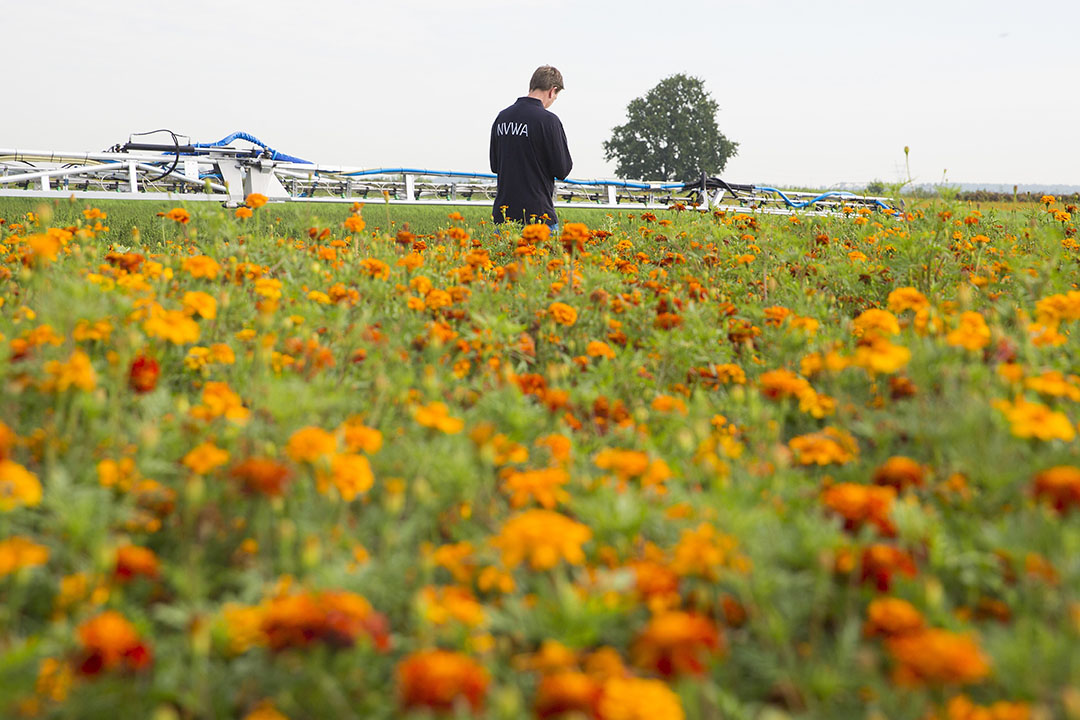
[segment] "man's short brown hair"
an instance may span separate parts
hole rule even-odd
[[[535,70],[530,81],[529,91],[538,90],[546,91],[554,88],[560,91],[564,88],[563,77],[559,70],[552,66],[548,65],[544,65]]]

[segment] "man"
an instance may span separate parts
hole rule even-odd
[[[529,93],[498,114],[491,131],[490,150],[491,171],[498,175],[498,188],[493,210],[494,223],[516,221],[526,223],[545,222],[554,230],[559,226],[553,203],[554,179],[565,179],[573,168],[563,127],[559,118],[548,110],[564,86],[562,75],[556,68],[546,65],[538,68],[532,75]]]

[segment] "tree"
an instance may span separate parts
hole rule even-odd
[[[702,172],[712,175],[721,172],[729,158],[737,153],[738,144],[726,138],[719,130],[716,119],[718,104],[705,89],[702,79],[676,74],[663,80],[645,95],[630,102],[627,108],[628,122],[614,128],[611,139],[604,142],[605,160],[617,160],[616,174],[621,177],[648,180],[687,181],[699,178]]]

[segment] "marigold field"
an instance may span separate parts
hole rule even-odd
[[[557,237],[540,225],[502,231],[448,208],[410,227],[380,204],[282,208],[254,195],[237,211],[199,203],[153,211],[65,201],[0,216],[0,714],[14,718],[580,718],[626,720],[827,718],[997,720],[1080,717],[1080,332],[1079,247],[1071,207],[1049,197],[1023,211],[934,202],[897,213],[853,209],[834,217],[664,210],[568,215]]]

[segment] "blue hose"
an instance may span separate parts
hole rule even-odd
[[[237,139],[245,140],[261,147],[270,154],[271,160],[279,160],[285,162],[289,162],[305,164],[313,164],[309,161],[305,160],[276,151],[252,135],[247,133],[238,131],[231,134],[219,141],[212,143],[203,143],[193,144],[193,147],[205,148],[220,147],[225,146]]]
[[[805,208],[823,199],[830,197],[853,198],[860,197],[852,193],[840,191],[832,191],[824,193],[807,201],[799,202],[793,201],[778,189],[770,187],[757,187],[754,189],[766,192],[772,192],[778,194],[788,206],[797,209]],[[892,210],[894,209],[879,200],[874,200],[873,204],[885,210]]]

